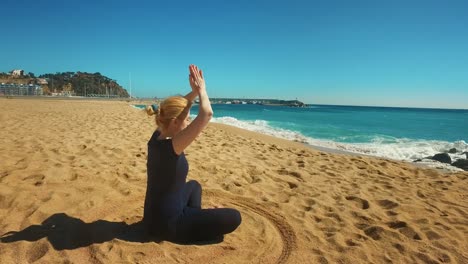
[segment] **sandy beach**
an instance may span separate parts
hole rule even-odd
[[[203,207],[226,206],[241,210],[243,221],[239,228],[219,243],[184,245],[163,241],[152,241],[145,233],[141,225],[146,184],[146,144],[155,128],[154,119],[124,101],[0,99],[0,263],[314,263],[468,263],[468,172],[446,173],[402,162],[370,157],[322,152],[296,142],[288,141],[224,125],[212,123],[185,152],[190,165],[188,179],[198,180],[203,186]]]

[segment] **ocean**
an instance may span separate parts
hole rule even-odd
[[[458,149],[456,154],[450,154],[453,160],[466,157],[462,153],[468,150],[468,110],[381,107],[345,106],[323,105],[313,105],[307,108],[297,108],[278,106],[256,105],[245,104],[241,105],[215,104],[211,106],[214,112],[213,122],[226,124],[277,137],[301,142],[314,146],[405,161],[412,161],[430,156],[454,148]],[[194,105],[190,114],[194,117],[198,111],[198,106]],[[426,159],[426,163],[432,163]]]

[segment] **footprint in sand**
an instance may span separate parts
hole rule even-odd
[[[44,183],[45,175],[41,174],[35,174],[28,176],[24,178],[23,177],[23,181],[31,183],[36,186],[39,186],[43,184]]]
[[[78,173],[72,173],[72,176],[70,178],[71,181],[74,181],[78,179],[79,177]]]
[[[14,196],[8,195],[1,195],[0,193],[0,209],[6,209],[11,208],[12,205],[15,200]]]
[[[49,250],[50,245],[46,242],[44,241],[42,241],[38,243],[32,243],[28,250],[28,252],[27,254],[29,263],[32,263],[44,257]]]
[[[405,249],[406,250],[404,246],[398,243],[396,243],[392,245],[402,254],[405,253]]]
[[[387,227],[388,226],[393,229],[398,229],[400,232],[401,233],[407,237],[410,238],[417,240],[421,240],[421,239],[420,235],[416,232],[415,232],[413,228],[409,227],[406,222],[400,221],[395,221],[387,223]]]
[[[382,234],[384,231],[384,229],[382,227],[378,226],[372,226],[365,228],[364,231],[365,234],[375,240],[379,240],[382,238]]]
[[[385,199],[383,200],[379,200],[377,201],[378,205],[385,209],[392,209],[398,206],[399,204],[390,200]]]
[[[144,259],[146,255],[144,252],[134,252],[130,254],[129,259],[130,261],[134,263],[138,263]]]
[[[354,201],[359,208],[362,209],[366,210],[367,209],[370,207],[369,202],[367,200],[354,196],[346,196],[345,199],[349,201]]]
[[[313,210],[314,206],[318,203],[313,199],[311,198],[307,198],[303,201],[305,202],[302,206],[302,208],[304,212],[308,212],[312,210]]]
[[[285,151],[283,149],[274,144],[273,144],[271,145],[270,145],[269,149],[272,150],[281,151],[279,152]]]
[[[398,215],[398,213],[394,211],[390,210],[389,210],[385,212],[387,213],[386,214],[389,216],[394,216]]]
[[[29,160],[25,158],[24,158],[20,160],[15,163],[16,167],[16,169],[20,170],[24,170],[24,169],[28,168],[29,164]]]
[[[259,176],[255,175],[254,175],[252,176],[251,177],[249,183],[252,184],[257,183],[262,181],[262,180]]]
[[[9,175],[9,172],[7,171],[3,171],[5,172],[1,172],[0,175],[0,183],[2,179]]]
[[[437,240],[442,238],[442,236],[438,234],[438,233],[431,230],[430,230],[426,232],[425,233],[426,237],[430,240]]]
[[[369,239],[367,237],[360,234],[354,233],[353,235],[352,233],[352,238],[348,239],[345,241],[346,245],[350,247],[361,246],[361,243]]]
[[[290,189],[294,189],[298,187],[298,184],[291,182],[287,182],[289,186]]]
[[[298,167],[303,168],[305,167],[305,162],[302,160],[297,160],[296,162],[298,166]]]
[[[294,177],[301,181],[303,181],[303,178],[301,173],[296,171],[290,171],[285,168],[282,168],[276,171],[281,175],[285,175]]]
[[[244,191],[244,189],[239,187],[240,184],[238,183],[231,182],[229,183],[223,183],[221,186],[222,189],[231,193],[233,193],[239,195],[243,195]]]

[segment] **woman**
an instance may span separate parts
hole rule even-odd
[[[201,209],[201,196],[202,192],[200,184],[194,180],[186,182],[188,170],[188,164],[183,151],[188,147],[208,124],[213,114],[206,89],[202,71],[196,65],[189,65],[189,80],[192,91],[184,97],[178,96],[170,97],[163,101],[155,112],[151,107],[147,109],[148,113],[156,115],[157,128],[148,143],[147,177],[147,187],[144,210],[144,221],[150,233],[162,239],[178,242],[193,242],[207,240],[222,239],[223,235],[233,231],[241,224],[241,215],[237,210],[228,208],[206,209]],[[198,95],[199,101],[199,113],[191,123],[189,119],[191,103]]]

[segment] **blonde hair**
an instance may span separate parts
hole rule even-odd
[[[185,97],[179,96],[174,96],[166,98],[155,110],[151,105],[146,107],[146,113],[151,116],[156,114],[156,118],[155,116],[157,126],[166,129],[169,125],[170,121],[181,117],[184,118],[188,113],[191,107],[192,103],[188,101]]]

